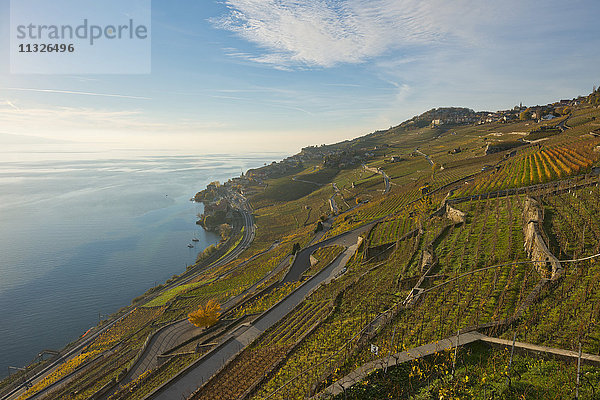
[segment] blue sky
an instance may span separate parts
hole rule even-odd
[[[600,5],[597,0],[542,1],[432,0],[240,0],[152,1],[152,74],[144,75],[10,75],[9,53],[9,0],[0,0],[0,133],[28,135],[90,143],[105,142],[125,147],[180,148],[198,153],[231,150],[273,150],[293,153],[307,145],[335,142],[389,127],[436,106],[464,106],[479,110],[507,109],[520,102],[533,105],[589,93],[594,85],[600,85],[600,25],[597,21]]]

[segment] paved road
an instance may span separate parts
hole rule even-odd
[[[164,353],[168,350],[199,334],[202,330],[189,323],[187,319],[183,319],[172,323],[158,330],[152,337],[144,351],[124,379],[120,382],[120,386],[124,385],[134,380],[143,373],[158,366],[158,356]],[[214,265],[223,265],[237,258],[245,249],[249,247],[253,240],[255,235],[255,228],[252,216],[248,210],[247,204],[244,198],[239,205],[244,221],[244,235],[237,247],[224,257],[218,260]],[[237,297],[223,304],[223,309],[227,309],[231,306],[233,301],[238,299]],[[196,274],[179,282],[178,285],[187,283],[196,277]],[[102,398],[107,398],[114,392],[111,392]],[[247,260],[244,264],[251,260]]]
[[[364,169],[365,169],[371,172],[382,175],[382,176],[384,180],[384,194],[386,194],[390,191],[391,185],[389,177],[385,172],[385,171],[380,168],[377,168],[369,167],[364,164],[363,165]]]
[[[186,320],[181,320],[159,331],[152,339],[143,355],[122,383],[122,385],[134,379],[146,370],[154,368],[158,365],[156,356],[192,337],[200,331]],[[299,252],[282,283],[297,281],[305,270],[310,266],[310,255],[318,248],[330,245],[341,245],[356,250],[352,246],[356,244],[360,234],[370,229],[372,223],[357,229],[312,245]],[[267,317],[263,317],[252,323],[258,328],[258,333],[248,327],[248,331],[252,333],[252,340],[265,330],[265,321],[271,326],[290,311],[296,305],[304,299],[306,290],[311,288],[310,284],[297,289],[298,293],[294,292],[289,301],[298,301],[282,315],[274,311]],[[250,333],[246,333],[244,337],[240,331],[232,333],[225,338],[241,336],[234,341],[226,342],[219,351],[221,361],[229,359],[223,355],[234,354],[246,345],[245,341]],[[289,258],[285,258],[271,274],[245,291],[246,294],[270,276],[289,264]],[[235,305],[237,297],[225,303],[222,308],[227,309]],[[316,282],[313,277],[310,281],[319,284],[323,281]],[[344,260],[343,256],[337,260]],[[323,277],[324,280],[329,277]]]
[[[358,237],[363,233],[369,230],[376,222],[373,222],[356,229],[311,245],[302,250],[297,254],[291,267],[287,274],[282,281],[284,283],[298,281],[302,275],[310,265],[310,255],[319,248],[332,245],[339,245],[349,247],[357,243]]]
[[[111,327],[112,325],[126,316],[126,314],[105,326],[97,332],[85,338],[72,348],[63,352],[58,359],[52,362],[41,371],[28,379],[28,382],[34,385],[56,370],[63,362],[71,359],[81,354],[81,350],[94,340],[101,334]],[[3,396],[0,400],[9,400],[16,399],[26,391],[25,387],[21,385]]]
[[[334,216],[339,214],[339,209],[335,201],[335,196],[339,194],[340,194],[336,184],[332,183],[333,188],[334,190],[334,194],[330,197],[329,202],[331,211]]]
[[[331,264],[304,283],[287,297],[248,325],[237,329],[216,348],[197,362],[195,366],[153,395],[148,398],[163,400],[177,399],[190,394],[196,390],[209,379],[223,366],[235,357],[237,353],[244,348],[265,331],[283,318],[300,303],[314,290],[322,284],[330,281],[340,274],[344,267],[356,250],[357,246],[355,244],[347,249]]]
[[[425,157],[430,164],[431,165],[433,166],[434,164],[433,160],[426,154],[422,152],[417,148],[416,147],[415,152],[416,152]]]

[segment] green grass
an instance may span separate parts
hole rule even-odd
[[[163,306],[178,295],[212,282],[212,280],[207,280],[178,286],[162,293],[158,296],[149,302],[143,305],[143,307],[154,307]]]

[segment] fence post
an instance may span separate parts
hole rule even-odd
[[[387,374],[387,370],[389,365],[389,360],[391,357],[393,353],[394,349],[393,344],[394,344],[394,340],[396,328],[394,325],[393,333],[391,341],[390,350],[390,354],[388,354],[388,356],[385,369],[384,368],[384,373]]]
[[[452,374],[453,379],[455,374],[455,370],[457,359],[457,354],[459,345],[460,335],[460,328],[457,332],[457,340],[455,348],[453,364],[452,373]]]
[[[509,387],[509,389],[511,385],[510,376],[511,371],[515,345],[516,339],[516,332],[515,332],[513,337],[513,341],[512,345],[510,358],[509,363],[509,367],[507,373],[507,384]]]
[[[581,361],[582,353],[581,342],[579,342],[579,348],[578,357],[577,370],[576,389],[576,399],[579,399],[579,393],[580,379]]]

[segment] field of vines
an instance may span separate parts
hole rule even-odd
[[[90,361],[99,355],[100,351],[96,350],[76,356],[65,362],[52,373],[31,387],[18,398],[18,400],[23,400],[28,398],[37,393],[68,375],[87,362]]]
[[[171,304],[166,308],[164,313],[160,320],[162,322],[169,322],[184,317],[190,312],[209,299],[214,299],[222,304],[226,301],[238,295],[258,281],[278,265],[291,251],[291,243],[286,243],[278,246],[272,250],[256,258],[241,268],[236,269],[224,278],[219,279],[195,289],[186,292],[173,300]]]
[[[584,351],[600,355],[600,288],[598,284],[600,277],[600,257],[579,262],[563,262],[564,276],[555,286],[549,288],[545,296],[528,310],[519,328],[527,340],[531,342],[573,350],[577,349],[580,341]],[[574,191],[553,195],[547,195],[542,198],[545,209],[545,229],[549,237],[551,250],[562,260],[588,257],[600,253],[600,234],[598,224],[600,216],[600,189],[597,185]]]
[[[448,336],[460,328],[500,320],[512,316],[541,278],[530,264],[500,267],[483,271],[454,280],[453,278],[491,263],[524,260],[522,225],[522,198],[513,196],[507,204],[506,199],[461,203],[460,208],[467,213],[467,223],[449,228],[447,222],[434,219],[424,227],[425,235],[404,241],[388,260],[381,263],[363,263],[359,258],[350,264],[351,275],[346,280],[346,287],[337,289],[343,294],[334,316],[305,341],[291,356],[275,378],[262,387],[257,400],[275,392],[272,398],[294,398],[314,394],[317,389],[317,382],[330,382],[370,360],[372,356],[367,345],[356,353],[356,339],[359,332],[381,312],[401,302],[421,272],[418,268],[420,251],[437,237],[436,250],[440,264],[434,275],[423,284],[429,291],[415,309],[399,310],[393,323],[386,326],[369,342],[380,346],[380,355],[391,353]],[[335,294],[335,285],[344,286],[344,280],[331,285],[328,290]],[[314,296],[327,294],[317,292]]]
[[[269,373],[303,335],[329,314],[331,303],[327,301],[304,302],[289,315],[266,332],[245,350],[231,363],[191,398],[195,400],[202,399],[217,399],[222,400],[237,399]]]
[[[324,268],[331,264],[346,248],[342,246],[335,245],[331,246],[328,246],[317,249],[312,255],[318,262],[314,265],[310,266],[303,274],[304,277],[308,277],[312,276],[316,274]]]
[[[299,282],[289,282],[277,287],[254,300],[240,306],[233,310],[233,316],[237,318],[246,315],[262,313],[271,307],[290,293],[298,287]]]
[[[129,314],[117,322],[110,328],[99,336],[89,345],[85,348],[82,354],[67,362],[60,365],[56,371],[30,389],[27,393],[28,396],[44,389],[60,379],[70,374],[79,367],[115,346],[121,345],[118,353],[106,353],[90,367],[79,373],[83,376],[95,377],[89,380],[95,384],[83,386],[79,385],[73,386],[79,388],[79,393],[75,396],[67,397],[66,393],[64,398],[83,399],[92,394],[120,372],[134,356],[152,329],[152,321],[159,317],[164,310],[160,308],[136,308]],[[70,384],[61,391],[69,394],[68,390],[73,390]],[[51,393],[48,398],[56,398],[57,393]]]
[[[333,226],[323,238],[323,240],[342,233],[382,217],[398,213],[404,210],[411,210],[426,211],[422,204],[414,204],[421,196],[421,192],[418,187],[413,187],[400,192],[392,191],[388,195],[379,197],[353,211],[337,217]],[[432,202],[437,204],[439,199],[435,198]]]
[[[106,350],[115,345],[115,344],[128,338],[134,334],[149,321],[152,321],[158,317],[164,310],[160,308],[144,308],[138,307],[129,314],[118,321],[110,328],[100,335],[87,347],[86,351],[101,350]]]
[[[199,358],[202,354],[186,354],[180,356],[174,357],[170,359],[155,370],[142,374],[135,380],[122,388],[108,399],[110,400],[142,400],[150,393],[177,373],[192,363]]]
[[[43,400],[51,400],[55,399],[68,400],[84,400],[88,399],[101,388],[115,378],[136,355],[140,347],[132,347],[128,346],[118,352],[107,354],[89,367],[85,369],[77,375],[76,379],[54,391],[42,397]]]
[[[539,147],[533,146],[526,149],[519,150],[519,154],[514,159],[510,159],[501,164],[498,170],[494,169],[490,172],[482,175],[470,183],[455,191],[454,196],[460,197],[506,189],[544,183],[565,178],[589,171],[593,164],[597,161],[600,154],[592,149],[599,143],[597,139],[591,140],[582,140],[568,144]]]
[[[387,243],[394,242],[399,239],[411,230],[413,225],[411,218],[403,218],[402,217],[394,219],[388,221],[384,221],[378,224],[372,231],[369,239],[369,243],[371,247],[382,245]]]
[[[446,237],[439,245],[435,252],[439,259],[441,273],[450,274],[457,274],[500,263],[526,260],[527,256],[523,250],[524,239],[522,222],[523,196],[506,197],[480,201],[472,201],[460,203],[454,206],[467,214],[467,223],[451,228]]]
[[[511,358],[509,348],[497,349],[491,348],[482,343],[474,343],[459,349],[454,376],[452,372],[454,357],[453,352],[443,351],[424,358],[401,364],[385,371],[379,370],[371,374],[348,390],[334,397],[335,400],[363,400],[388,398],[441,399],[455,399],[459,398],[485,400],[497,398],[508,399],[544,399],[571,400],[576,389],[577,364],[555,359],[544,359],[529,355],[516,354]],[[583,365],[581,373],[585,378],[580,379],[579,398],[583,400],[591,400],[596,398],[597,387],[600,383],[600,371],[596,366]],[[506,370],[511,363],[511,380],[508,386]]]
[[[462,203],[457,206],[467,214],[467,223],[450,227],[434,249],[439,265],[420,286],[427,291],[414,309],[400,312],[395,322],[387,326],[373,342],[379,346],[383,354],[393,354],[402,350],[449,336],[458,330],[511,317],[527,297],[540,278],[531,264],[513,265],[498,267],[463,276],[467,273],[498,264],[528,260],[523,250],[524,237],[522,231],[522,197],[510,197],[505,199],[497,199]],[[368,361],[372,354],[366,348],[347,368]]]
[[[360,254],[349,261],[347,273],[341,278],[315,292],[310,298],[314,300],[332,301],[336,298],[338,305],[332,316],[315,330],[289,357],[283,366],[264,384],[253,398],[262,399],[267,397],[281,399],[300,398],[311,393],[314,385],[323,380],[333,371],[342,366],[351,355],[359,332],[381,311],[401,300],[409,292],[398,288],[398,280],[412,259],[419,246],[419,238],[412,238],[403,242],[387,261],[378,264],[364,263]]]

